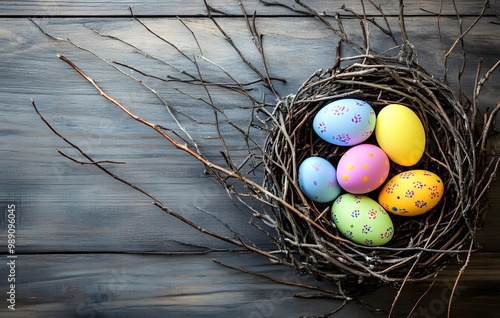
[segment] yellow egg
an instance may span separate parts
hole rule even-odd
[[[426,141],[425,132],[422,124],[418,116],[408,107],[397,104],[391,104],[384,107],[378,114],[375,129],[375,134],[378,144],[391,160],[398,164],[405,166],[411,166],[417,163],[424,153]]]
[[[442,198],[444,191],[444,186],[440,177],[433,173],[425,170],[410,170],[399,174],[390,179],[381,189],[378,200],[379,204],[387,211],[397,215],[408,216],[414,216],[422,214],[430,210],[436,206]]]

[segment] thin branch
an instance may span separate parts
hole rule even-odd
[[[478,16],[468,28],[458,37],[450,48],[445,54],[445,59],[446,57],[447,59],[454,49],[456,45],[462,41],[464,37],[468,34],[481,19],[483,16],[485,11],[490,7],[489,0],[486,0],[482,9]]]
[[[129,11],[133,19],[143,26],[146,30],[159,39],[173,48],[185,58],[188,60],[193,63],[193,60],[184,52],[180,49],[174,44],[161,36],[150,28],[141,20],[134,15],[132,7],[129,7]]]
[[[454,295],[460,279],[464,271],[468,265],[471,257],[474,240],[471,240],[469,250],[470,248],[470,251],[467,255],[465,262],[461,268],[460,269],[456,278],[448,301],[447,316],[449,318],[451,317],[451,310],[453,298],[453,294]]]
[[[133,44],[118,37],[107,34],[102,33],[88,25],[89,24],[84,24],[84,26],[101,37],[106,38],[107,38],[120,42],[132,48],[143,55],[147,58],[150,58],[167,66],[172,68],[180,73],[185,75],[192,79],[195,77],[185,71],[166,61],[145,51],[139,47]]]
[[[115,179],[142,193],[146,195],[152,199],[157,200],[153,196],[142,189],[138,187],[119,177],[111,172],[106,168],[102,166],[99,162],[95,160],[87,154],[79,147],[75,144],[70,141],[57,131],[44,117],[39,111],[33,99],[31,99],[32,106],[33,106],[35,111],[40,118],[53,133],[60,138],[69,145],[76,150],[91,163]]]
[[[404,0],[399,0],[399,11],[398,20],[400,28],[401,35],[403,43],[410,43],[408,36],[408,34],[406,28],[404,14]]]
[[[335,315],[337,313],[341,311],[349,302],[347,299],[343,301],[341,305],[340,305],[332,311],[322,316],[324,318],[330,317]]]
[[[270,84],[270,79],[260,72],[245,56],[242,52],[237,46],[232,39],[225,31],[211,14],[210,10],[208,10],[208,17],[221,33],[225,39],[239,56],[242,61],[259,77],[260,77],[269,89],[272,85],[272,80]],[[247,22],[248,27],[248,18],[245,11],[242,12],[245,14],[245,19]],[[286,79],[279,79],[273,78],[273,80],[279,80],[286,83]],[[209,7],[206,0],[204,0],[205,6]]]
[[[413,312],[417,309],[417,307],[420,303],[421,301],[428,293],[434,285],[436,281],[435,277],[427,289],[424,293],[420,295],[419,299],[415,302],[411,310],[408,314],[408,317],[412,317]]]
[[[212,259],[213,262],[218,264],[224,267],[239,271],[248,274],[258,277],[267,279],[267,280],[284,285],[303,288],[307,289],[314,290],[326,293],[338,299],[345,299],[345,296],[340,295],[337,291],[322,288],[317,286],[311,285],[306,285],[304,284],[281,280],[265,275],[250,271],[241,267],[237,267],[226,264],[219,261],[215,259]],[[347,300],[351,300],[350,298]]]
[[[126,164],[126,162],[122,161],[101,160],[97,161],[81,161],[74,158],[66,154],[59,149],[56,149],[57,152],[64,157],[76,163],[83,165],[89,164],[91,165],[107,163],[116,164]],[[63,136],[58,136],[61,137]]]
[[[310,12],[302,10],[297,9],[295,6],[291,6],[284,3],[276,2],[277,1],[272,2],[265,0],[259,0],[260,2],[266,6],[276,6],[285,8],[293,12],[299,13],[303,15],[305,15],[312,16],[312,14]]]

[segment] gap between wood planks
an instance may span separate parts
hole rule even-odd
[[[134,18],[129,14],[85,14],[81,15],[69,14],[28,14],[24,15],[8,14],[0,14],[0,19],[15,19],[36,18],[59,19],[77,18],[86,19],[94,18],[99,19],[117,19]],[[209,18],[208,14],[133,14],[137,18],[159,19],[192,18]],[[314,16],[310,14],[267,14],[256,11],[255,16],[259,18],[314,18]],[[426,14],[405,14],[405,18],[431,18],[435,17],[448,18],[452,19],[457,18],[456,14],[440,14],[421,9]],[[244,14],[233,14],[229,13],[225,14],[213,13],[211,14],[214,18],[221,19],[233,19],[244,18]],[[380,18],[384,17],[391,18],[397,18],[399,14],[366,14],[366,18]],[[339,18],[356,20],[359,18],[347,13],[345,14],[339,14]],[[460,18],[475,18],[479,16],[478,14],[460,14]],[[490,13],[486,13],[482,15],[485,18],[491,17],[496,17],[495,14]],[[326,18],[330,17],[335,18],[333,15],[325,15]]]

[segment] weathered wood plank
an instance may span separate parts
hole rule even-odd
[[[261,257],[243,253],[210,253],[194,255],[125,255],[121,254],[19,255],[16,260],[15,290],[16,294],[15,312],[9,311],[5,299],[0,308],[1,317],[108,317],[112,316],[131,317],[145,316],[152,317],[280,317],[320,316],[337,308],[343,301],[331,299],[304,299],[293,296],[297,294],[316,295],[317,291],[295,286],[286,286],[258,277],[223,267],[210,260],[215,259],[232,266],[236,266],[280,280],[337,290],[327,282],[318,282],[307,276],[300,276],[287,268],[271,264]],[[499,312],[500,259],[498,254],[476,256],[461,279],[455,294],[452,310],[452,317],[497,317]],[[457,271],[457,266],[451,266],[440,275],[432,288],[416,308],[416,317],[444,317]],[[431,281],[409,285],[404,291],[396,308],[395,314],[407,314],[426,290]],[[393,288],[384,288],[362,298],[369,306],[388,311],[396,292]],[[340,312],[339,317],[379,317],[381,316],[352,302]],[[0,267],[0,277],[7,277],[9,268],[5,264]],[[2,282],[2,292],[6,288]]]
[[[203,15],[207,13],[202,1],[185,1],[179,0],[158,2],[153,0],[140,1],[120,0],[104,1],[69,1],[65,0],[45,1],[36,0],[20,1],[7,0],[0,3],[0,16],[20,17],[33,16],[44,16],[48,17],[63,16],[92,16],[96,17],[113,16],[126,16],[130,14],[128,7],[133,7],[135,14],[142,16],[166,16],[170,17]],[[405,15],[432,15],[440,13],[444,15],[455,15],[457,10],[461,15],[479,15],[485,2],[481,0],[449,0],[438,2],[430,0],[422,1],[406,1],[405,6]],[[264,5],[260,0],[245,0],[241,1],[247,12],[251,14],[255,11],[261,16],[296,15],[303,15],[306,10],[291,0],[264,1],[268,3],[282,3],[297,10],[290,10],[278,5]],[[333,14],[337,12],[346,12],[341,9],[344,4],[349,8],[360,14],[364,11],[360,1],[337,1],[320,0],[316,1],[304,1],[309,7],[321,13]],[[208,0],[208,4],[218,11],[231,15],[241,15],[242,11],[237,1],[227,0]],[[374,1],[389,15],[397,15],[399,8],[398,2],[389,0]],[[366,14],[375,15],[381,14],[366,0],[364,6]],[[498,0],[492,0],[489,4],[498,11],[499,5]],[[490,9],[486,14],[494,15]],[[456,11],[453,4],[456,3]]]

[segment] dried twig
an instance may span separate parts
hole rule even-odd
[[[118,164],[126,164],[126,162],[120,161],[103,160],[95,161],[84,161],[78,160],[66,154],[62,151],[60,149],[56,149],[57,152],[64,157],[74,162],[82,165],[89,164],[101,164],[105,163]]]

